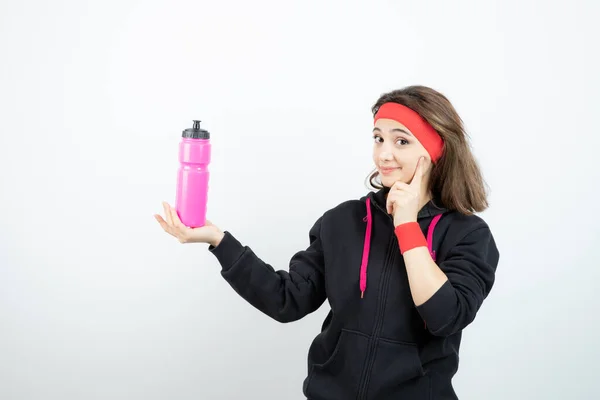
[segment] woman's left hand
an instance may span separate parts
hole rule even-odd
[[[394,225],[395,227],[408,222],[416,222],[418,213],[420,208],[422,186],[423,168],[423,158],[420,158],[416,167],[415,173],[410,184],[398,181],[391,187],[387,197],[386,207],[388,213],[393,215]]]

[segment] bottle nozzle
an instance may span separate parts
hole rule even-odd
[[[182,137],[186,138],[197,139],[209,139],[211,134],[207,131],[200,128],[200,124],[201,120],[193,120],[193,127],[191,128],[185,129],[182,133]]]

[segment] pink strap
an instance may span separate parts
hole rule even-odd
[[[433,249],[433,235],[435,227],[438,222],[442,216],[442,214],[437,214],[433,219],[430,224],[428,228],[427,238],[427,242],[428,248],[433,260],[435,261],[436,259],[436,254],[434,250]]]
[[[367,269],[371,237],[372,221],[370,202],[369,197],[366,200],[367,215],[365,218],[367,223],[366,232],[364,240],[364,244],[362,261],[360,269],[360,284],[361,298],[363,297],[366,289],[367,273]]]

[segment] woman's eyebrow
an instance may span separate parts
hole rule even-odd
[[[403,129],[399,128],[394,128],[390,130],[390,132],[394,132],[399,133],[397,132],[403,133],[410,136],[414,136],[411,133]],[[381,132],[381,129],[380,129],[376,127],[373,130],[373,132]]]

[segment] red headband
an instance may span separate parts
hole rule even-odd
[[[429,154],[434,163],[438,161],[442,154],[444,144],[441,137],[430,124],[425,121],[418,113],[407,107],[398,103],[393,102],[389,102],[383,104],[379,109],[374,118],[374,122],[381,118],[394,120],[406,126],[410,131],[420,142]]]

